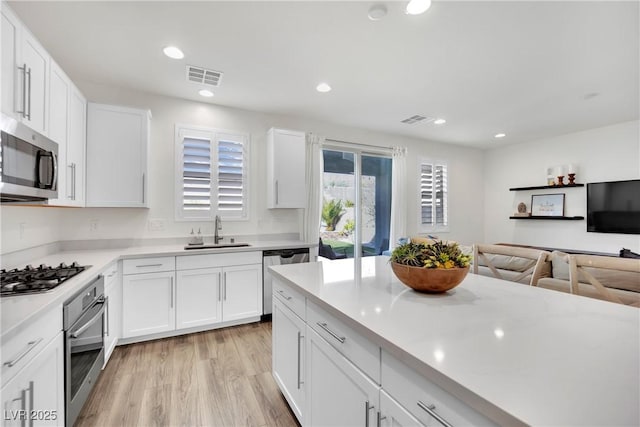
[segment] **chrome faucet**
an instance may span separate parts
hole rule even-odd
[[[222,226],[220,216],[216,214],[215,218],[214,233],[214,244],[218,244],[220,241],[224,239],[224,237],[220,236],[219,235],[219,230],[222,230]]]

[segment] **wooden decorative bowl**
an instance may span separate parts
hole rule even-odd
[[[392,262],[391,261],[392,270],[401,282],[419,292],[432,293],[440,293],[448,291],[461,283],[469,271],[469,267],[447,269],[414,267]]]

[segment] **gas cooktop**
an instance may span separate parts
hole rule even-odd
[[[77,262],[73,262],[70,266],[63,263],[55,267],[49,266],[42,264],[36,267],[29,265],[22,269],[14,269],[7,271],[4,269],[0,270],[0,296],[6,296],[30,294],[44,292],[51,290],[70,278],[90,267],[91,266],[80,266]]]

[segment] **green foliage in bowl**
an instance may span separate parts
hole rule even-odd
[[[441,241],[437,241],[432,244],[414,243],[409,242],[399,246],[394,249],[391,255],[391,262],[416,267],[449,269],[452,268],[460,268],[469,267],[471,260],[471,256],[463,253],[457,243],[448,243]]]

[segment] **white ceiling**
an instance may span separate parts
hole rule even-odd
[[[528,141],[638,119],[639,115],[639,1],[613,2],[435,1],[427,13],[415,17],[403,13],[405,2],[387,1],[388,15],[380,21],[370,21],[366,14],[373,1],[293,2],[201,2],[67,2],[49,1],[45,2],[10,2],[11,6],[72,79],[81,79],[181,98],[265,112],[310,117],[334,123],[445,142],[481,147]],[[225,73],[211,101],[198,96],[199,86],[185,80],[185,65],[197,65]],[[447,119],[445,126],[423,123],[408,125],[399,122],[414,114]],[[181,47],[186,56],[181,61],[165,58],[161,48],[171,44]],[[327,81],[334,89],[325,95],[314,91],[320,81]],[[508,135],[498,142],[492,136],[500,131]]]

